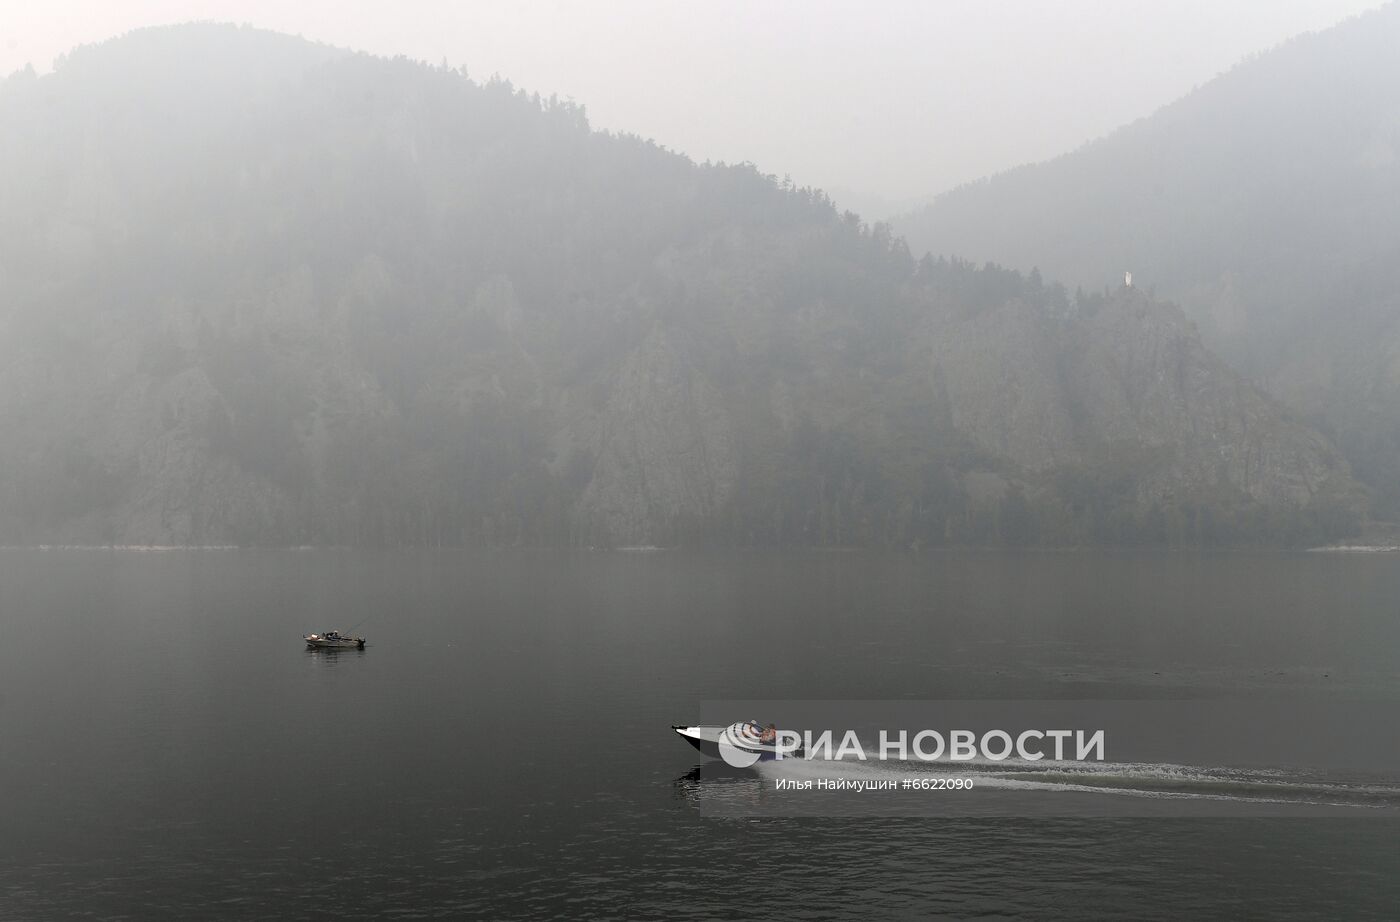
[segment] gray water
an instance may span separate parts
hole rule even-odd
[[[1400,911],[1400,825],[1389,819],[716,819],[702,815],[705,801],[761,784],[759,774],[709,775],[668,725],[697,719],[703,699],[814,699],[1351,697],[1400,702],[1400,556],[961,552],[910,554],[791,552],[679,553],[1,550],[0,555],[0,918],[736,918],[780,912],[789,918],[1072,917],[1394,918]],[[355,627],[370,639],[365,652],[308,653],[298,637],[306,631]]]

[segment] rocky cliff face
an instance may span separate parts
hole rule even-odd
[[[930,354],[951,405],[954,425],[989,455],[1006,459],[1030,474],[1100,462],[1121,453],[1133,458],[1138,501],[1145,505],[1222,490],[1238,491],[1263,504],[1305,507],[1326,491],[1351,489],[1348,466],[1328,441],[1239,377],[1208,352],[1180,310],[1126,288],[1090,310],[1054,318],[1019,300],[936,329]]]
[[[1071,377],[1077,369],[1064,369],[1066,336],[1059,322],[1018,298],[976,315],[936,325],[927,334],[932,343],[929,356],[950,408],[952,425],[992,457],[1002,458],[1027,471],[1040,472],[1080,460],[1094,448],[1081,437],[1074,414],[1076,393],[1071,386]]]
[[[1142,294],[1125,290],[1106,308],[1084,321],[1103,367],[1102,375],[1078,383],[1077,391],[1096,442],[1134,442],[1158,458],[1172,461],[1153,466],[1141,489],[1154,500],[1174,492],[1204,485],[1237,489],[1262,503],[1305,506],[1325,490],[1346,485],[1350,477],[1347,465],[1328,441],[1232,372],[1220,360],[1209,354],[1179,308],[1155,304]]]
[[[603,544],[650,545],[672,543],[685,525],[706,521],[726,511],[737,486],[740,448],[722,395],[673,336],[658,328],[620,366],[595,432],[597,462],[576,509],[584,531]]]

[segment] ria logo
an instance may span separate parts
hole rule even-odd
[[[734,767],[745,768],[752,766],[760,760],[762,754],[760,732],[755,722],[733,724],[723,730],[718,739],[719,754],[726,763]]]

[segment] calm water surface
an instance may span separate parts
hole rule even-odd
[[[737,918],[778,912],[795,919],[969,916],[1393,918],[1400,914],[1400,824],[1382,819],[1025,820],[711,819],[698,804],[758,779],[706,776],[668,725],[695,719],[704,698],[1194,698],[1286,695],[1400,700],[1400,555],[927,553],[157,552],[0,550],[0,918]],[[369,636],[364,653],[308,653],[298,635],[337,626]]]

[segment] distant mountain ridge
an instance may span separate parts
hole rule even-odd
[[[1029,269],[1096,290],[1116,283],[1130,269],[1139,283],[1180,304],[1226,359],[1333,436],[1375,494],[1379,513],[1400,519],[1400,161],[1400,5],[1392,4],[1321,33],[1305,35],[1244,63],[1168,107],[1072,153],[954,190],[927,208],[894,221],[916,252],[947,253]]]
[[[353,54],[255,30],[203,25],[147,30],[73,53],[51,76],[14,78],[0,89],[0,449],[0,539],[10,543],[579,544],[1307,543],[1350,531],[1364,512],[1364,496],[1329,442],[1209,355],[1179,312],[1129,288],[1074,298],[1042,277],[911,255],[901,240],[837,211],[822,193],[783,184],[748,167],[700,165],[635,138],[591,131],[581,108],[417,63]]]

